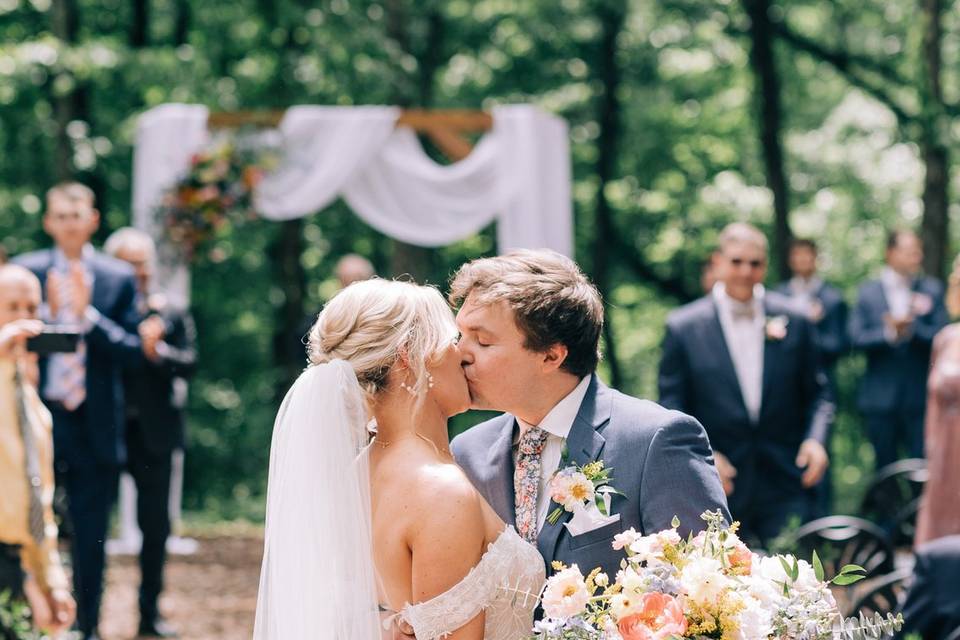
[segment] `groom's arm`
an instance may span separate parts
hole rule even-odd
[[[656,431],[649,445],[640,484],[641,489],[639,499],[642,526],[646,535],[669,527],[674,516],[680,519],[679,532],[683,538],[690,531],[698,532],[706,527],[700,516],[704,511],[720,509],[727,522],[732,522],[718,472],[714,464],[712,452],[706,432],[696,419],[688,415],[672,412],[670,421]]]

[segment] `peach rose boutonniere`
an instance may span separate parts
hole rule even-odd
[[[789,318],[785,315],[771,316],[766,318],[765,329],[765,336],[768,341],[782,341],[787,335],[787,330],[789,322]]]

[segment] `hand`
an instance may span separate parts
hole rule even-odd
[[[46,597],[47,601],[52,612],[52,621],[47,629],[54,637],[72,626],[76,616],[76,604],[69,591],[63,588],[52,589]]]
[[[53,614],[50,606],[43,592],[33,577],[29,576],[25,579],[23,586],[24,594],[31,611],[34,628],[45,628],[50,626],[53,621]]]
[[[138,330],[142,343],[142,348],[145,355],[148,359],[155,361],[159,359],[157,350],[157,346],[164,336],[165,332],[165,328],[163,320],[157,316],[151,316],[140,323]]]
[[[59,294],[62,283],[62,275],[53,269],[47,270],[46,281],[46,302],[51,318],[57,318],[60,307],[60,296]]]
[[[22,354],[25,350],[26,338],[38,335],[42,330],[44,325],[42,321],[33,319],[19,319],[8,323],[0,327],[0,357],[10,357]]]
[[[715,450],[714,455],[715,465],[719,473],[725,495],[730,496],[734,490],[734,484],[733,480],[737,474],[737,469],[733,466],[725,455]]]
[[[884,314],[884,321],[893,333],[897,342],[908,336],[914,320],[913,316],[908,315],[900,317],[895,317],[890,314]]]
[[[810,305],[808,312],[808,318],[813,324],[819,323],[824,316],[824,308],[822,304],[818,301],[813,301]]]
[[[91,289],[87,280],[83,265],[79,262],[75,262],[71,264],[69,276],[72,284],[72,310],[75,314],[77,318],[82,318],[91,302]]]
[[[825,449],[821,443],[814,439],[807,438],[801,445],[795,463],[798,468],[805,469],[801,479],[803,487],[809,488],[819,483],[823,477],[829,465],[829,457]]]

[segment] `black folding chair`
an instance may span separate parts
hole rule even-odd
[[[863,567],[868,577],[873,577],[891,573],[894,569],[894,550],[889,538],[884,530],[873,522],[858,517],[837,515],[822,518],[809,522],[798,529],[794,537],[794,545],[800,557],[809,561],[815,549],[824,567],[827,578],[832,578],[844,565],[853,564]]]
[[[878,470],[868,487],[860,507],[861,516],[881,525],[887,532],[895,547],[912,545],[915,531],[917,510],[924,485],[928,477],[926,461],[922,459],[904,459],[886,466]]]
[[[890,613],[894,613],[900,608],[906,595],[906,590],[913,570],[907,568],[901,568],[891,573],[861,582],[857,583],[851,608],[844,615],[855,616],[862,612],[869,617],[878,612],[883,617]]]

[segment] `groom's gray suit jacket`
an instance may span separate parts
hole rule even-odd
[[[585,573],[599,566],[613,579],[624,555],[611,547],[614,535],[632,527],[645,535],[670,527],[674,516],[680,518],[680,535],[705,528],[700,516],[705,510],[721,509],[727,521],[731,520],[706,433],[695,419],[680,412],[668,410],[652,402],[630,397],[606,386],[594,374],[567,439],[567,464],[581,465],[600,459],[612,472],[612,486],[625,495],[612,497],[611,511],[621,516],[619,521],[574,537],[563,524],[572,516],[565,511],[555,525],[545,522],[538,536],[538,547],[546,562],[548,575],[552,573],[551,562],[558,559],[568,565],[575,564]],[[469,429],[451,442],[451,449],[457,461],[480,492],[506,523],[515,525],[513,440],[517,422],[513,415],[504,414]],[[551,503],[550,512],[559,505]]]

